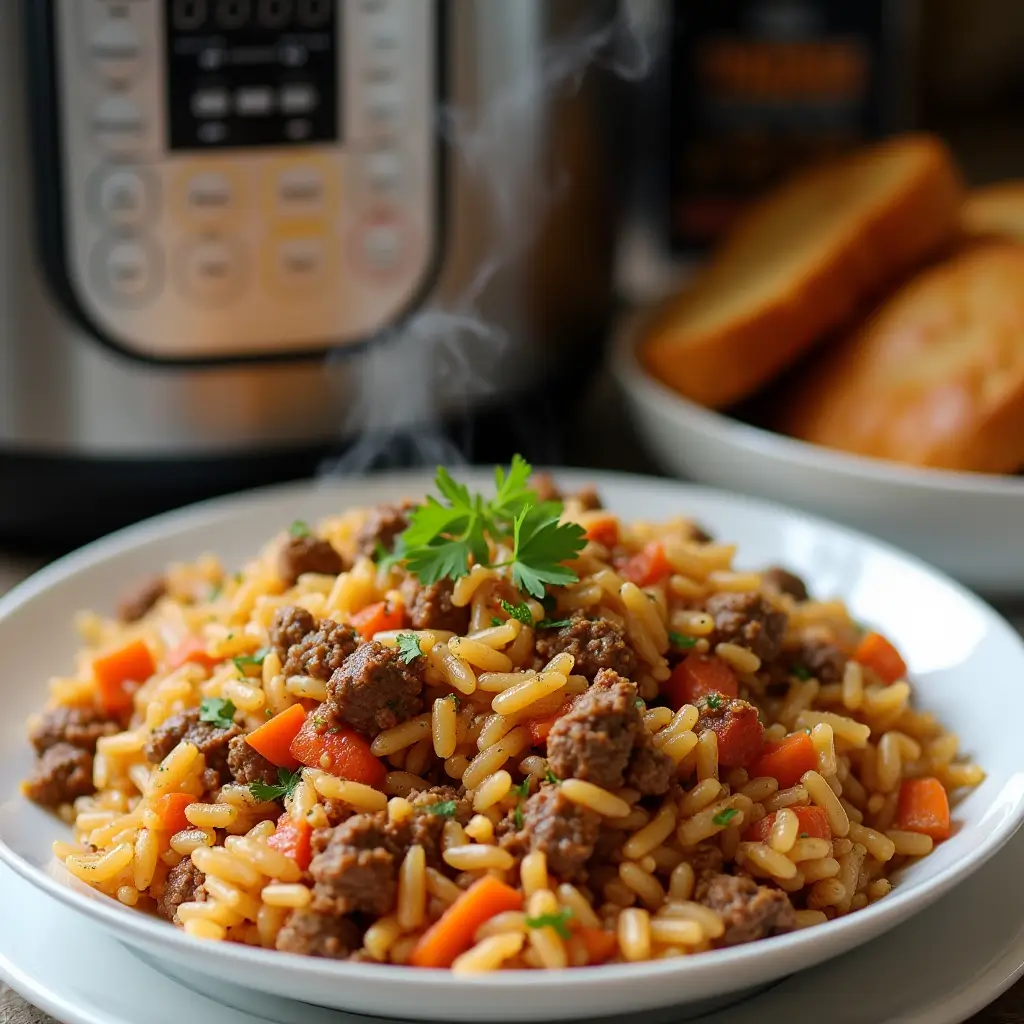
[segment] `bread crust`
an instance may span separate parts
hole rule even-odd
[[[827,334],[844,324],[862,304],[950,241],[957,231],[964,186],[944,143],[929,135],[908,135],[870,147],[801,176],[773,192],[752,209],[693,285],[658,311],[641,344],[641,360],[654,375],[684,395],[710,407],[726,407],[751,395]],[[756,275],[784,255],[795,237],[811,250],[768,288]],[[761,292],[751,301],[737,300],[733,312],[715,317],[716,295],[727,303],[745,288]]]
[[[855,453],[926,467],[989,473],[1013,472],[1024,466],[1024,246],[1000,242],[972,246],[915,277],[884,302],[872,316],[811,365],[782,397],[776,425],[784,432],[809,442]]]

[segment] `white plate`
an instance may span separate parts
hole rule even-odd
[[[294,957],[232,944],[211,944],[68,883],[51,863],[50,842],[64,831],[53,818],[21,799],[16,786],[32,762],[21,722],[44,698],[43,680],[69,666],[76,644],[70,624],[74,610],[84,607],[110,608],[125,583],[206,549],[220,552],[228,568],[241,563],[270,535],[295,518],[314,519],[344,507],[425,492],[425,477],[388,477],[322,487],[295,485],[207,503],[131,528],[47,568],[0,601],[0,648],[4,653],[0,703],[0,857],[31,883],[113,931],[122,941],[180,969],[253,990],[361,1012],[446,1020],[537,1020],[608,1015],[718,997],[766,983],[854,948],[923,909],[988,859],[1013,834],[1024,812],[1024,781],[1014,731],[999,725],[1024,719],[1024,648],[1015,632],[981,601],[925,566],[867,538],[778,507],[664,481],[568,472],[559,474],[568,487],[595,481],[612,509],[625,517],[655,519],[686,513],[740,544],[742,567],[779,561],[805,576],[816,593],[843,595],[858,618],[882,625],[906,655],[925,705],[958,728],[965,748],[983,763],[989,778],[957,807],[958,834],[908,871],[893,893],[870,908],[824,927],[692,958],[553,973],[502,972],[467,981],[445,973]],[[479,488],[485,478],[470,474],[469,481]]]
[[[1024,509],[1024,478],[920,469],[834,451],[763,430],[705,408],[679,395],[649,374],[636,357],[635,342],[640,315],[630,314],[620,324],[613,346],[612,367],[640,435],[663,470],[697,482],[795,506],[878,536],[925,559],[969,586],[992,596],[1024,595],[1024,545],[1020,541]]]
[[[1019,833],[992,861],[932,908],[860,949],[784,980],[769,991],[699,1019],[699,1024],[763,1024],[778,1021],[806,1024],[821,1021],[825,1006],[831,1024],[959,1024],[995,999],[1024,972],[1024,887],[1016,883],[1024,850],[1024,834]],[[45,895],[0,864],[0,921],[32,922],[31,928],[0,928],[0,979],[64,1024],[176,1024],[187,1021],[209,1024],[246,1024],[256,1019],[289,1024],[397,1024],[319,1008],[212,982],[204,985],[209,997],[191,989],[188,977],[177,982],[139,959],[104,930]],[[687,1017],[685,1011],[668,1011],[663,1020],[680,1021]],[[642,1024],[653,1024],[658,1018],[643,1014]]]

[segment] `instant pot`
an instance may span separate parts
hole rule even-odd
[[[614,75],[589,67],[616,15],[615,4],[553,0],[21,0],[0,12],[0,189],[7,202],[0,243],[0,534],[76,539],[152,511],[211,493],[306,473],[368,431],[415,434],[428,422],[460,422],[464,414],[527,422],[555,386],[561,403],[595,357],[612,301],[615,165],[609,143],[616,131]],[[505,427],[502,437],[529,451],[529,442]]]

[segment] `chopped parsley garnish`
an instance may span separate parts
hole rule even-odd
[[[308,524],[304,521],[296,519],[291,524],[288,531],[291,538],[301,538],[310,536],[312,532]]]
[[[397,645],[400,659],[407,665],[410,664],[422,655],[419,638],[415,635],[402,633],[397,636]]]
[[[568,619],[555,620],[546,618],[536,624],[536,628],[541,629],[558,629],[571,625],[572,621]]]
[[[274,712],[269,708],[265,708],[265,718],[270,719],[274,717]]]
[[[514,585],[536,598],[544,597],[546,584],[563,585],[578,582],[578,575],[562,563],[574,559],[586,544],[583,528],[577,524],[560,522],[562,507],[558,502],[540,502],[536,493],[527,487],[532,468],[521,456],[514,456],[507,474],[500,466],[495,469],[496,495],[488,501],[454,480],[444,467],[439,467],[434,482],[444,502],[432,495],[412,512],[409,527],[400,535],[396,549],[407,569],[423,583],[432,584],[444,578],[457,579],[469,574],[471,562],[491,567],[489,541],[512,547],[511,560],[499,564],[511,567]]]
[[[531,781],[528,775],[520,784],[512,786],[510,792],[516,795],[521,800],[526,798],[529,796]]]
[[[799,838],[803,839],[805,838],[809,838],[809,833],[805,832],[801,832],[800,834],[799,832]]]
[[[528,605],[525,601],[515,605],[503,599],[500,602],[502,609],[512,618],[516,619],[526,625],[533,625],[533,617]]]
[[[317,730],[323,730],[327,724],[327,719],[325,715],[319,711],[312,716],[312,723]]]
[[[462,701],[458,694],[453,692],[448,695],[448,697],[452,702],[457,712],[461,707]]]
[[[301,767],[292,772],[284,768],[278,768],[279,784],[269,785],[261,781],[255,781],[249,784],[249,789],[253,797],[258,801],[265,802],[275,801],[291,795],[301,779],[302,771]]]
[[[645,703],[642,698],[637,698],[634,703],[638,709],[645,709]]]
[[[535,917],[526,917],[525,921],[526,927],[537,929],[547,927],[552,927],[562,939],[567,940],[571,937],[569,922],[573,916],[571,908],[562,908],[554,913],[539,915]]]
[[[791,674],[801,681],[809,680],[812,676],[810,669],[802,665],[795,665],[791,670]]]
[[[200,706],[200,721],[210,723],[221,729],[228,729],[234,724],[235,706],[229,699],[217,698],[204,698]]]
[[[675,631],[668,631],[668,635],[670,646],[676,649],[684,650],[693,648],[697,643],[696,639],[685,635]]]
[[[500,626],[504,624],[503,620],[496,616],[491,616],[491,626],[496,627]]]
[[[523,815],[521,805],[517,804],[513,811],[513,819],[516,829],[522,831],[524,824]]]
[[[425,808],[426,813],[439,817],[452,818],[456,815],[457,803],[453,800],[435,803]]]
[[[722,697],[717,691],[711,693],[706,697],[705,702],[708,709],[717,710],[722,706]]]
[[[270,653],[269,648],[262,648],[250,655],[237,656],[232,659],[233,663],[240,674],[246,675],[246,668],[250,666],[262,666],[265,657]]]
[[[378,539],[375,544],[371,559],[380,569],[389,570],[401,560],[401,554],[397,547],[395,551],[389,551]]]
[[[557,605],[557,599],[553,594],[545,593],[544,596],[539,599],[541,604],[545,611],[549,614],[554,611]]]
[[[735,808],[726,808],[715,815],[712,819],[713,824],[717,826],[725,826],[740,812]]]
[[[561,780],[554,773],[554,772],[548,769],[545,774],[545,780],[549,783],[555,785],[560,784]]]

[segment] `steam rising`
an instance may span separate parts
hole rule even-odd
[[[478,312],[479,300],[498,273],[513,264],[530,248],[549,211],[570,184],[564,172],[555,171],[553,181],[538,181],[538,163],[528,144],[546,98],[576,94],[590,68],[602,67],[631,82],[647,75],[652,61],[637,21],[646,4],[625,4],[617,17],[597,26],[583,25],[547,48],[529,72],[498,93],[482,116],[474,121],[466,110],[443,108],[438,125],[463,176],[482,190],[488,207],[490,247],[470,281],[455,301],[422,309],[389,335],[375,340],[357,360],[337,352],[330,360],[354,375],[345,422],[345,435],[358,438],[344,454],[320,467],[322,476],[354,475],[388,465],[423,466],[464,464],[465,456],[442,430],[442,415],[452,415],[455,401],[468,407],[494,389],[493,370],[510,340],[502,325],[485,322]]]

